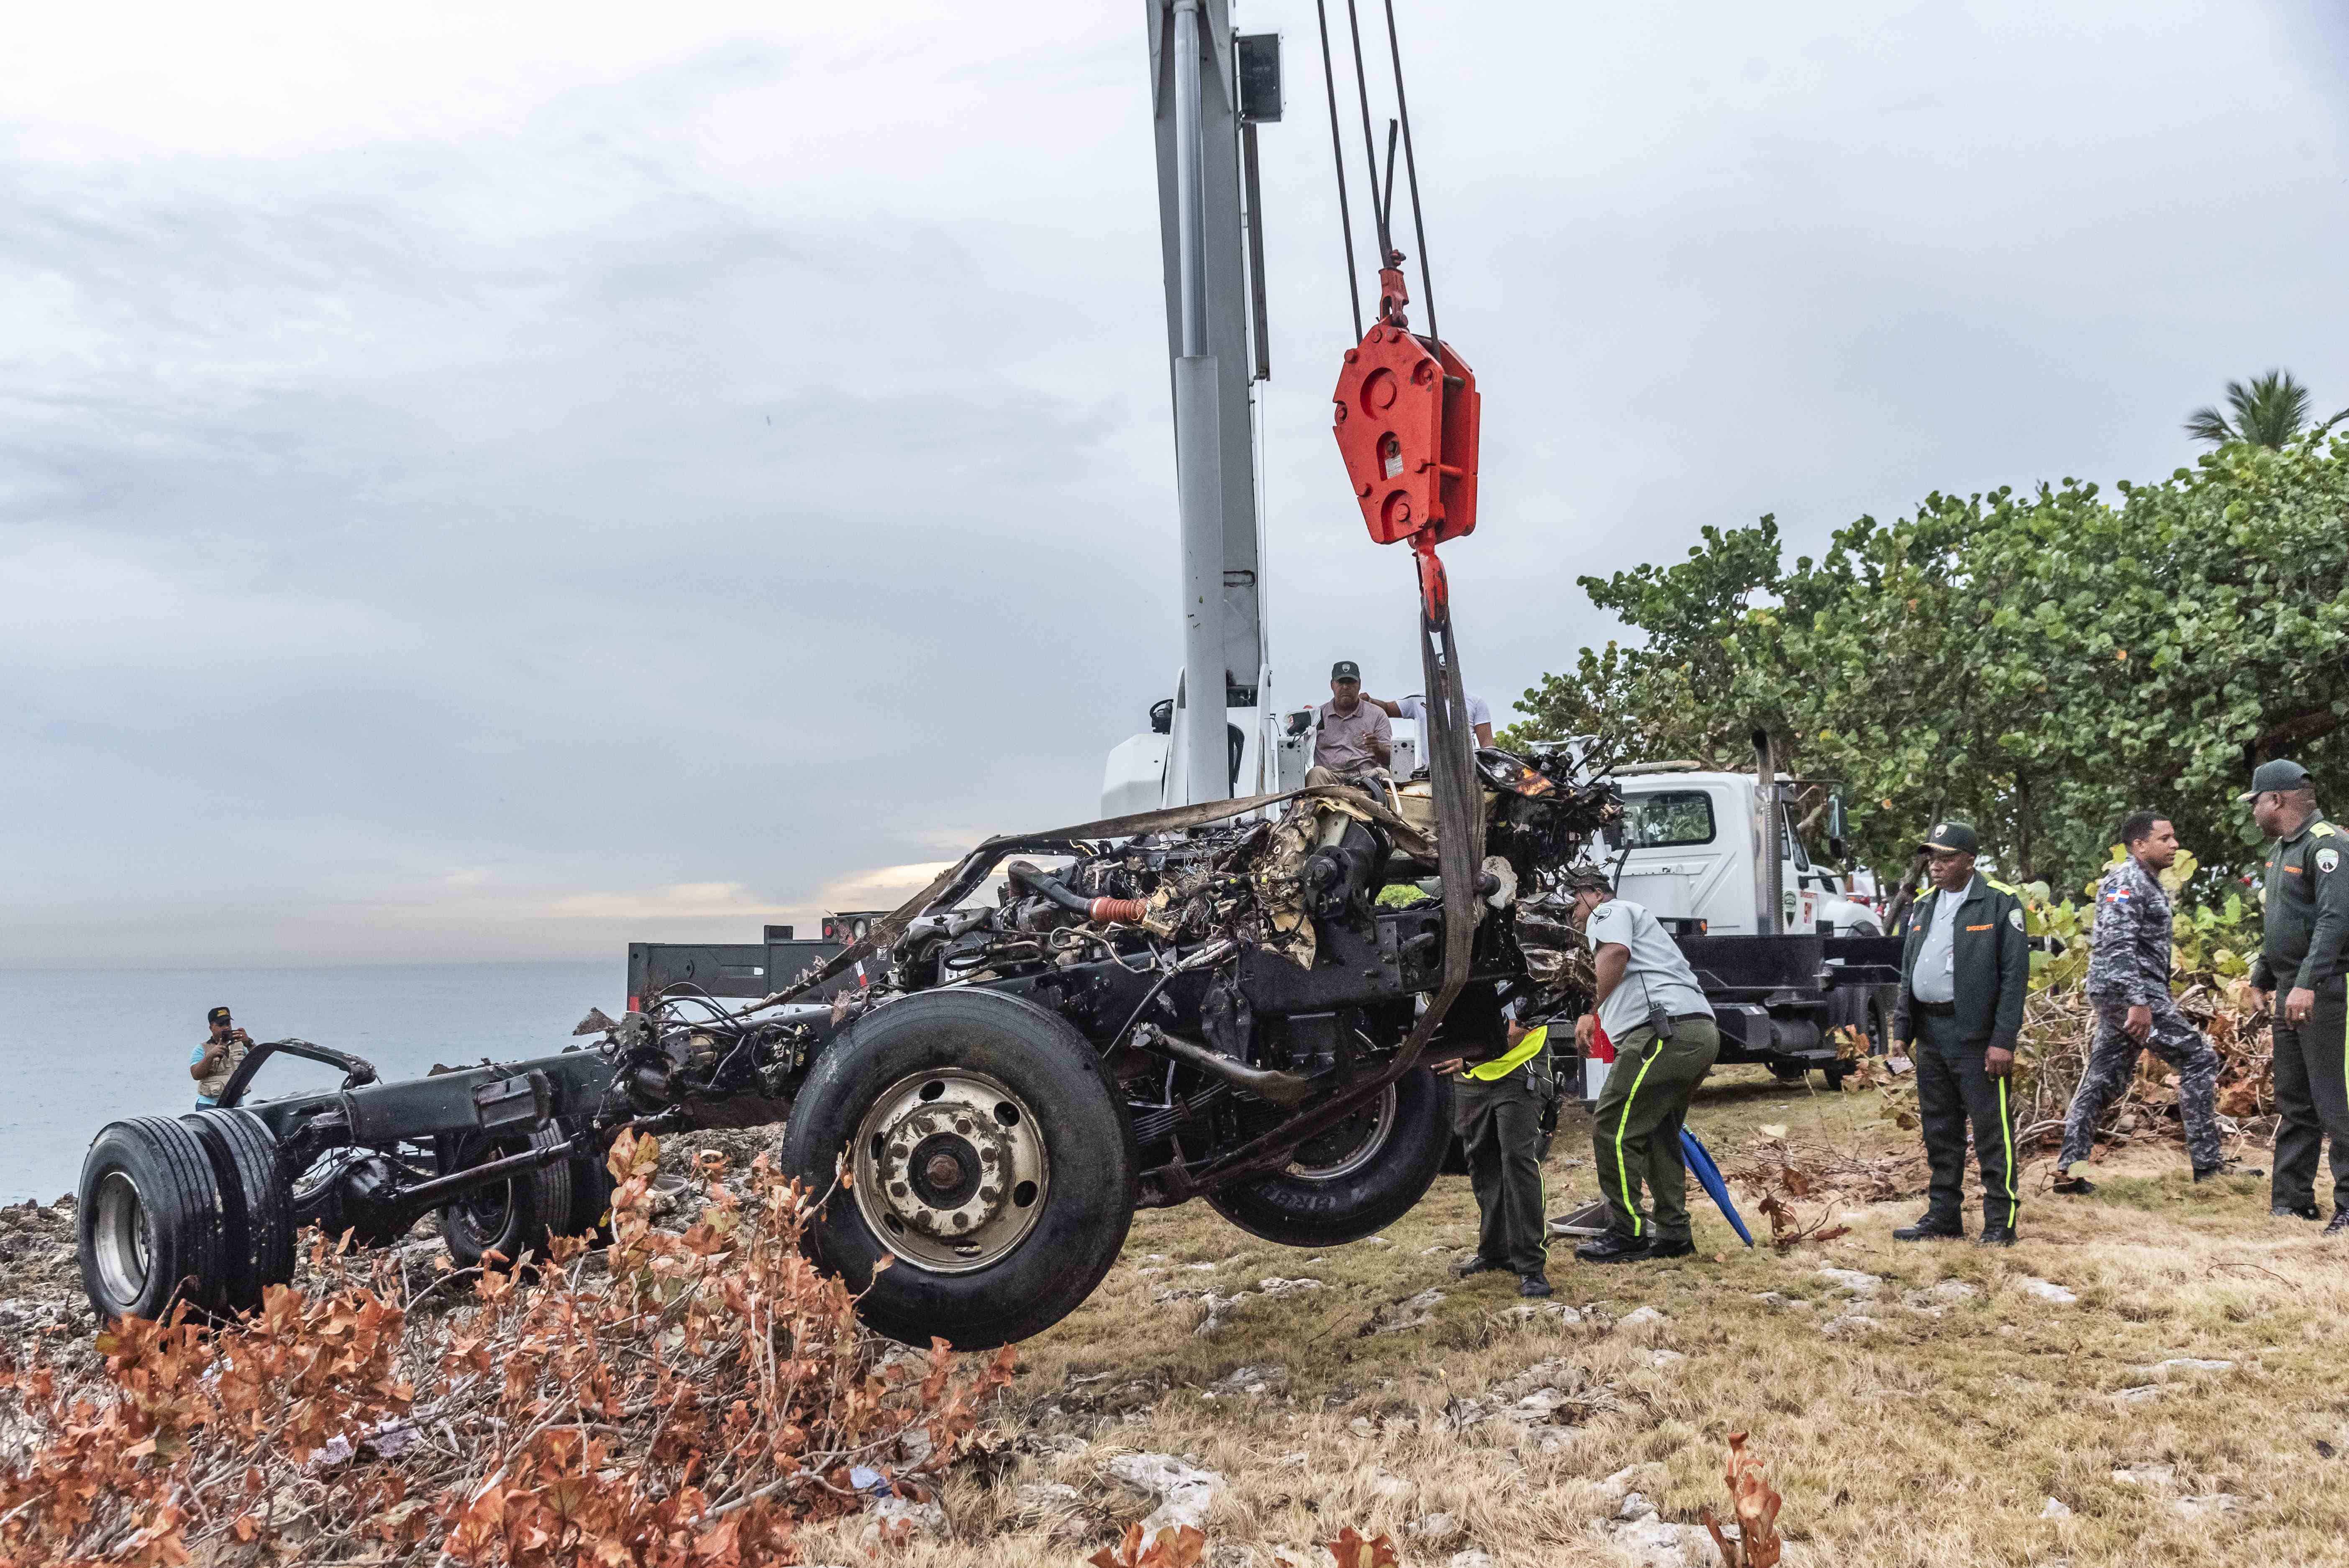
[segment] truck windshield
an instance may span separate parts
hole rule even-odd
[[[1675,791],[1632,795],[1625,801],[1627,842],[1632,849],[1707,844],[1713,840],[1715,830],[1710,794],[1701,791]]]

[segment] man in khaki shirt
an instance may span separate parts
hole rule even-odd
[[[196,1082],[198,1108],[212,1106],[252,1046],[248,1033],[234,1025],[229,1007],[217,1005],[207,1012],[208,1038],[191,1052],[190,1075]]]
[[[1344,777],[1386,767],[1392,756],[1392,727],[1386,711],[1361,698],[1360,666],[1351,659],[1340,659],[1331,667],[1331,701],[1319,706],[1313,764]]]

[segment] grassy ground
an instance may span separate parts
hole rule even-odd
[[[2023,1243],[2011,1251],[1892,1242],[1919,1198],[1830,1203],[1851,1234],[1783,1254],[1743,1248],[1699,1194],[1698,1255],[1667,1263],[1595,1268],[1553,1250],[1557,1312],[1523,1309],[1506,1275],[1454,1282],[1446,1267],[1474,1239],[1475,1208],[1464,1179],[1448,1177],[1383,1238],[1310,1255],[1257,1241],[1198,1205],[1141,1217],[1122,1262],[1085,1309],[1023,1348],[1022,1371],[1001,1425],[1016,1440],[997,1464],[960,1473],[944,1498],[949,1532],[896,1555],[907,1563],[1074,1563],[1154,1505],[1109,1473],[1121,1454],[1169,1453],[1226,1478],[1206,1518],[1214,1565],[1328,1563],[1314,1544],[1346,1526],[1394,1535],[1405,1564],[1442,1564],[1475,1551],[1497,1564],[1716,1562],[1692,1522],[1702,1504],[1723,1512],[1725,1436],[1745,1430],[1782,1493],[1789,1563],[1898,1564],[2349,1563],[2349,1241],[2322,1242],[2313,1225],[2269,1218],[2264,1178],[2191,1186],[2182,1153],[2164,1147],[2116,1156],[2092,1199],[2045,1195],[2046,1160],[2028,1168]],[[1729,1068],[1700,1095],[1692,1125],[1727,1166],[1764,1126],[1858,1153],[1915,1149],[1870,1094],[1826,1095]],[[1570,1114],[1548,1164],[1551,1212],[1595,1194],[1584,1121]],[[811,1562],[862,1560],[854,1528],[807,1542]],[[1651,1499],[1660,1517],[1633,1526],[1618,1520],[1628,1490]],[[1823,1267],[1878,1276],[1859,1299]],[[1210,1304],[1245,1292],[1208,1334],[1195,1332]],[[2025,1281],[2059,1284],[2075,1302],[2044,1300]],[[1319,1280],[1319,1288],[1261,1289],[1267,1279]],[[1454,1429],[1488,1404],[1506,1415]]]

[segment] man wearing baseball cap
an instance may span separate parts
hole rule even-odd
[[[1979,1244],[2002,1247],[2014,1242],[2020,1205],[2009,1084],[2028,983],[2029,960],[2023,904],[2018,890],[1976,873],[1977,834],[1968,823],[1936,823],[1922,845],[1932,888],[1909,911],[1892,1033],[1897,1041],[1913,1044],[1922,1131],[1931,1174],[1928,1211],[1915,1224],[1894,1231],[1896,1241],[1962,1240],[1964,1157],[1970,1123],[1983,1186],[1984,1222]]]
[[[190,1076],[197,1082],[199,1108],[215,1106],[219,1096],[252,1045],[246,1032],[234,1026],[229,1007],[216,1005],[208,1012],[209,1038],[193,1048],[190,1060]]]
[[[2344,1085],[2344,947],[2349,943],[2349,839],[2319,811],[2308,772],[2295,762],[2275,758],[2258,766],[2246,796],[2256,826],[2271,840],[2265,858],[2262,908],[2263,944],[2248,979],[2261,1011],[2273,1007],[2273,1084],[2281,1121],[2274,1147],[2271,1212],[2279,1217],[2319,1219],[2313,1187],[2319,1154],[2329,1137],[2333,1178],[2333,1212],[2326,1235],[2349,1230],[2349,1085]],[[2274,992],[2286,992],[2277,1007]]]
[[[1330,681],[1331,700],[1319,708],[1313,763],[1342,777],[1385,768],[1392,756],[1392,727],[1386,711],[1361,698],[1361,669],[1356,661],[1342,659],[1332,665]]]

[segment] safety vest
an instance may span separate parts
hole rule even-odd
[[[1529,1030],[1516,1046],[1501,1056],[1468,1068],[1467,1075],[1481,1081],[1490,1082],[1502,1078],[1536,1056],[1546,1046],[1547,1024]]]

